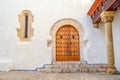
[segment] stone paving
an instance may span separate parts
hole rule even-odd
[[[119,74],[117,75],[109,75],[102,73],[90,73],[92,74],[88,73],[44,73],[37,71],[38,72],[32,71],[34,72],[30,71],[32,72],[28,71],[13,71],[9,72],[0,72],[0,80],[120,80],[120,75]]]

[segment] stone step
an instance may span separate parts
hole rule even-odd
[[[54,69],[59,69],[62,68],[60,69],[69,68],[79,68],[81,66],[77,65],[53,65],[49,68],[53,69],[56,68]]]
[[[91,73],[102,72],[106,72],[107,66],[108,65],[100,64],[99,65],[95,64],[97,65],[93,64],[95,65],[91,64],[93,65],[84,64],[70,63],[58,63],[60,64],[56,63],[58,64],[53,64],[48,67],[44,69],[39,70],[42,72],[53,73],[65,73],[72,72],[70,73],[76,72],[80,72]]]
[[[48,68],[52,69],[56,68],[54,69],[58,69],[62,68],[60,69],[69,68],[107,68],[107,66],[105,65],[83,65],[77,64],[79,65],[75,64],[68,64],[70,65],[66,64],[62,65],[61,64],[57,65],[53,64],[55,65],[52,65]]]
[[[52,73],[61,73],[62,69],[42,69],[41,72]]]
[[[106,72],[106,68],[65,68],[63,69],[42,69],[41,72],[52,73],[80,73],[78,72],[85,73],[93,73],[102,72]]]
[[[52,73],[72,73],[77,72],[81,72],[80,69],[76,69],[72,68],[74,69],[45,69],[41,70],[41,72]]]

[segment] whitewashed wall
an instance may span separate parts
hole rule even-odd
[[[115,62],[115,65],[120,72],[120,6],[115,13],[115,15],[113,23],[113,28],[112,26],[113,30],[113,34],[114,46]]]
[[[93,26],[91,20],[87,14],[87,12],[89,9],[91,5],[90,0],[87,2],[88,0],[41,0],[2,0],[0,4],[0,30],[0,69],[1,71],[8,70],[33,70],[38,67],[42,67],[45,64],[50,64],[52,59],[52,49],[47,47],[47,40],[50,40],[51,38],[50,34],[49,36],[50,30],[50,29],[55,22],[61,19],[66,18],[71,18],[76,20],[80,22],[82,25],[86,33],[85,40],[88,40],[88,45],[85,47],[84,52],[84,57],[86,61],[90,64],[93,63],[97,64],[102,63],[107,63],[106,52],[105,44],[104,27],[102,27],[99,29],[93,29]],[[20,27],[19,26],[18,20],[18,16],[24,9],[30,10],[31,12],[34,16],[33,29],[34,27],[34,36],[33,36],[31,41],[29,42],[20,42],[18,36],[17,38],[17,33],[16,28]],[[120,64],[118,61],[118,59],[116,59],[117,64],[115,65],[119,66]],[[116,56],[118,56],[119,51],[116,50]],[[117,44],[118,40],[117,40],[115,45],[117,46]]]

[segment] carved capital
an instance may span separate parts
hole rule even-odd
[[[99,28],[99,24],[98,23],[94,23],[93,26],[95,28]]]
[[[104,23],[112,22],[114,18],[114,13],[116,12],[112,11],[105,11],[103,12],[102,12],[100,16],[101,16],[101,21]]]

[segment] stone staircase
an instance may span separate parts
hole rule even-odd
[[[108,65],[102,64],[88,64],[77,62],[56,62],[54,63],[48,67],[45,68],[40,70],[41,72],[54,73],[95,73],[106,72],[107,66]]]

